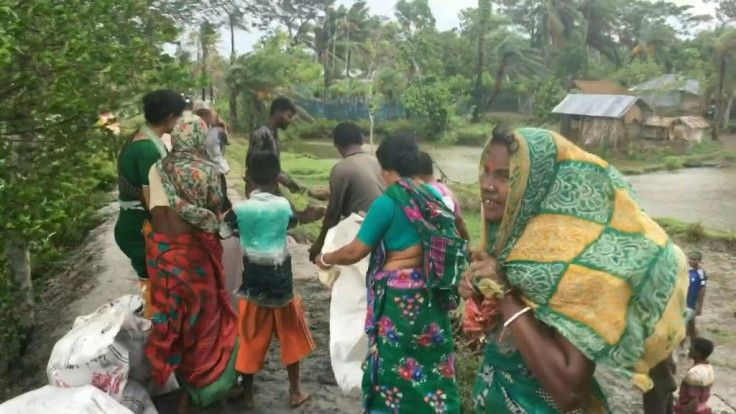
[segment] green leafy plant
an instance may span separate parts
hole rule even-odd
[[[432,136],[436,136],[447,129],[451,117],[453,113],[452,96],[446,85],[438,79],[433,77],[429,77],[412,83],[402,96],[402,102],[410,115],[417,118],[422,121],[426,121],[431,130],[426,131]]]

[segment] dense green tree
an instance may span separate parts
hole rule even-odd
[[[97,183],[92,162],[102,154],[112,154],[117,142],[110,137],[105,138],[93,131],[99,112],[121,110],[130,105],[138,106],[138,98],[145,90],[158,86],[189,88],[187,68],[179,68],[177,60],[162,53],[162,44],[176,41],[177,32],[172,19],[149,8],[145,1],[127,0],[106,1],[68,0],[64,2],[12,0],[0,9],[3,25],[0,34],[0,92],[0,186],[0,234],[14,278],[10,284],[20,289],[21,305],[14,309],[14,316],[0,314],[0,319],[7,323],[16,319],[25,333],[34,326],[34,295],[30,257],[32,247],[41,241],[62,237],[67,229],[91,220],[89,196]],[[0,309],[6,309],[5,296],[6,280],[0,283]],[[13,355],[14,351],[3,347],[3,354]],[[3,332],[2,341],[9,337]]]
[[[503,88],[503,84],[510,72],[513,71],[516,77],[541,77],[544,73],[544,63],[542,58],[530,48],[523,38],[510,34],[502,41],[498,44],[495,50],[495,67],[494,86],[486,106],[490,108],[498,97]]]
[[[264,39],[255,46],[253,52],[239,56],[235,63],[230,69],[227,76],[228,85],[241,93],[247,111],[248,129],[252,129],[258,122],[264,121],[264,103],[272,98],[276,94],[291,94],[297,86],[306,86],[318,84],[322,69],[320,65],[314,61],[301,45],[291,46],[291,37],[281,32],[277,32],[272,36]]]

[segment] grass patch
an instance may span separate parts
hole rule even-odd
[[[671,171],[686,168],[717,166],[732,163],[736,158],[736,151],[726,149],[722,142],[705,141],[701,143],[690,144],[680,141],[654,141],[638,140],[633,142],[625,153],[615,153],[604,147],[589,147],[585,149],[607,160],[625,175],[638,175],[660,171]]]
[[[736,248],[736,233],[732,232],[726,232],[707,229],[700,222],[690,223],[671,218],[656,218],[654,219],[672,238],[680,239],[690,243],[694,243],[707,241],[711,241],[723,243],[729,248]]]

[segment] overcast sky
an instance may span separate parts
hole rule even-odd
[[[437,23],[438,30],[447,30],[459,25],[458,12],[466,8],[473,7],[477,7],[477,0],[428,0]],[[264,33],[254,30],[250,32],[236,32],[235,46],[239,54],[251,51],[253,46]],[[367,0],[366,2],[371,11],[375,14],[393,17],[395,1],[389,0]],[[704,4],[702,0],[670,0],[677,4],[694,6],[694,10],[695,14],[713,14],[713,7]],[[223,55],[228,56],[230,49],[230,35],[229,30],[225,28],[222,32],[221,41],[219,48]],[[354,3],[354,0],[337,0],[337,4],[343,4],[348,6]]]

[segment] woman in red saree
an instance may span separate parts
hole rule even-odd
[[[146,352],[155,382],[162,384],[174,373],[185,392],[180,403],[179,413],[191,413],[191,405],[208,406],[220,400],[235,383],[237,378],[234,366],[237,349],[237,317],[226,292],[222,259],[223,248],[217,236],[220,224],[219,213],[222,196],[217,169],[206,157],[205,149],[207,126],[200,117],[191,116],[183,118],[172,133],[172,152],[152,168],[149,174],[151,197],[152,231],[148,236],[146,250],[148,273],[150,277],[153,329],[149,336]]]

